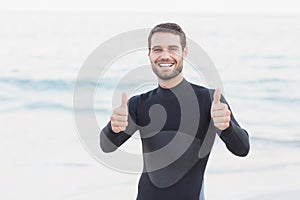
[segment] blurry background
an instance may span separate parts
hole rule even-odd
[[[90,53],[103,42],[120,33],[139,28],[150,28],[161,22],[175,22],[182,26],[188,37],[198,43],[208,54],[214,62],[223,81],[226,98],[241,126],[247,130],[251,137],[251,151],[247,158],[237,158],[227,151],[222,142],[217,138],[207,169],[205,184],[206,196],[208,200],[231,199],[296,199],[300,193],[300,126],[298,113],[300,113],[300,38],[300,12],[298,3],[292,0],[280,1],[221,1],[199,2],[195,5],[190,1],[117,1],[101,2],[89,0],[84,3],[77,1],[26,1],[14,0],[1,5],[0,11],[0,186],[0,199],[135,199],[139,174],[135,175],[117,172],[98,163],[83,147],[76,132],[72,109],[74,85],[81,66]],[[100,126],[104,126],[107,122],[112,108],[107,95],[111,89],[108,85],[96,99],[95,108]],[[139,54],[137,60],[143,62],[148,59]],[[127,60],[123,65],[131,66],[134,61]],[[136,143],[133,138],[127,145]],[[191,80],[197,81],[192,75]]]

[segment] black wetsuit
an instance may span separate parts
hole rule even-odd
[[[205,169],[209,155],[209,153],[204,150],[201,155],[201,146],[208,133],[214,136],[217,130],[212,124],[210,113],[213,91],[197,85],[192,84],[184,79],[180,84],[171,89],[166,89],[159,87],[146,93],[132,97],[128,100],[128,105],[130,120],[125,132],[121,132],[117,134],[112,131],[110,123],[101,131],[100,138],[100,146],[104,152],[109,152],[113,151],[123,143],[138,129],[141,135],[144,160],[144,170],[139,180],[137,200],[199,200],[199,195]],[[231,113],[231,119],[230,126],[225,130],[218,133],[220,137],[232,153],[238,156],[244,156],[248,154],[249,150],[249,138],[247,132],[240,127]],[[225,99],[222,97],[220,101],[226,103]],[[163,161],[168,160],[167,164]],[[194,94],[191,93],[191,87]],[[179,134],[179,137],[174,141]]]

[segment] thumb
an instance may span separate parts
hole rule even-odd
[[[221,92],[220,88],[217,88],[214,93],[213,105],[214,104],[220,103],[221,96]]]
[[[124,91],[122,94],[122,102],[121,107],[125,109],[127,109],[127,102],[128,100],[127,95]]]

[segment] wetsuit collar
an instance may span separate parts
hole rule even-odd
[[[176,95],[183,95],[186,88],[187,86],[188,88],[189,82],[187,81],[183,78],[183,79],[180,83],[175,86],[171,88],[162,88],[159,84],[157,91],[158,95],[164,98],[176,98],[175,94]]]

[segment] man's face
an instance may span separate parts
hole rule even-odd
[[[183,59],[187,53],[187,48],[182,49],[180,41],[180,36],[172,33],[158,32],[154,33],[151,39],[151,43],[150,50],[148,54],[149,58],[151,62],[153,72],[162,80],[170,80],[178,75],[182,72],[183,64]]]

